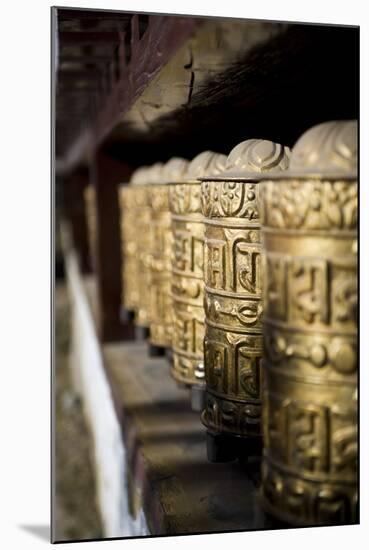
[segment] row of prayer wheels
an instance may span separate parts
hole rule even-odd
[[[262,447],[262,497],[267,511],[281,520],[298,526],[357,522],[357,124],[354,120],[322,123],[305,132],[292,149],[266,140],[249,139],[236,146],[228,156],[206,151],[190,161],[178,158],[136,170],[128,185],[122,185],[120,193],[123,257],[123,308],[134,313],[136,325],[149,328],[151,345],[172,350],[171,373],[179,384],[204,390],[204,404],[201,418],[207,429],[209,459],[214,461],[233,459],[238,455],[259,453]]]

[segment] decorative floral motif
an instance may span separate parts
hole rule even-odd
[[[169,186],[169,192],[170,210],[172,214],[183,215],[193,213],[201,214],[201,184],[191,182],[189,183],[173,184]]]
[[[357,183],[349,181],[318,181],[282,180],[277,182],[265,181],[261,183],[262,191],[263,224],[269,227],[295,229],[299,228],[316,230],[335,229],[339,230],[356,228],[357,222]]]
[[[258,199],[258,184],[254,183],[247,183],[232,181],[206,181],[202,182],[201,193],[201,199],[202,211],[205,217],[210,219],[214,218],[231,217],[244,218],[250,221],[259,221],[259,211],[257,203]]]
[[[225,216],[233,216],[237,214],[242,206],[243,201],[244,189],[241,183],[234,182],[222,182],[217,191],[217,188],[214,192],[213,200],[216,202],[219,200],[220,209],[218,210]],[[217,196],[219,191],[219,197]]]

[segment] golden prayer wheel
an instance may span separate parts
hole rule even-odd
[[[135,195],[140,178],[145,178],[146,168],[139,168],[133,174],[129,184],[122,184],[119,189],[120,217],[121,238],[122,252],[122,289],[121,306],[123,311],[128,312],[134,312],[138,307],[139,297],[138,274],[138,245],[136,221],[140,218],[137,210],[136,199]]]
[[[84,197],[87,228],[88,243],[90,259],[93,270],[96,270],[96,227],[97,223],[96,218],[96,191],[93,185],[89,184],[84,190]]]
[[[149,202],[151,209],[151,225],[150,229],[152,233],[151,247],[151,262],[150,266],[151,274],[150,305],[150,331],[151,355],[157,355],[160,349],[170,348],[172,344],[172,304],[170,286],[171,288],[171,252],[172,242],[171,219],[169,207],[169,183],[181,177],[187,169],[188,161],[184,159],[174,157],[156,170],[155,174],[151,174],[149,192]]]
[[[261,237],[259,211],[259,182],[265,173],[271,170],[285,170],[288,166],[290,152],[288,148],[267,140],[251,139],[238,144],[227,157],[226,171],[221,175],[202,178],[202,208],[205,225],[205,310],[206,318],[204,348],[205,360],[206,398],[202,419],[207,429],[208,458],[211,462],[232,460],[238,456],[260,453],[261,443],[261,398],[260,365],[262,354]]]
[[[151,271],[151,252],[152,248],[151,243],[152,236],[151,223],[150,192],[150,172],[154,167],[142,167],[130,181],[135,188],[134,195],[134,218],[132,222],[134,230],[133,239],[134,240],[137,254],[137,275],[138,301],[135,310],[135,324],[139,327],[149,329],[150,303]]]
[[[266,510],[282,520],[297,525],[357,523],[357,215],[357,123],[353,121],[323,123],[310,129],[300,138],[293,149],[289,171],[271,177],[261,185],[262,193],[263,242],[265,249],[264,359],[263,425],[264,445],[262,491]]]
[[[179,384],[191,387],[204,386],[204,365],[203,342],[204,336],[203,271],[203,259],[204,227],[201,209],[201,183],[197,178],[210,172],[220,174],[225,166],[226,156],[208,151],[205,151],[193,159],[189,165],[184,181],[170,185],[170,207],[172,219],[173,242],[172,269],[173,324],[174,328],[173,341],[173,362],[171,371],[174,378]]]

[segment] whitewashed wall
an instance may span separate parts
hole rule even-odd
[[[76,256],[73,249],[65,252],[66,269],[71,305],[71,332],[72,336],[71,359],[70,363],[74,382],[77,390],[83,400],[84,410],[94,442],[96,479],[97,485],[97,497],[103,523],[105,536],[110,537],[136,536],[149,534],[146,521],[142,509],[135,520],[129,515],[125,452],[122,441],[119,424],[115,412],[111,393],[107,378],[104,370],[102,356],[91,311],[87,299]]]

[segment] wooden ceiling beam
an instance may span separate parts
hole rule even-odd
[[[58,21],[80,20],[97,21],[107,20],[115,23],[118,21],[129,21],[132,17],[132,13],[116,11],[97,10],[95,9],[91,10],[85,9],[58,9],[57,11]]]
[[[92,45],[100,43],[105,44],[118,44],[120,39],[119,32],[117,31],[62,31],[58,33],[59,41],[61,45]]]

